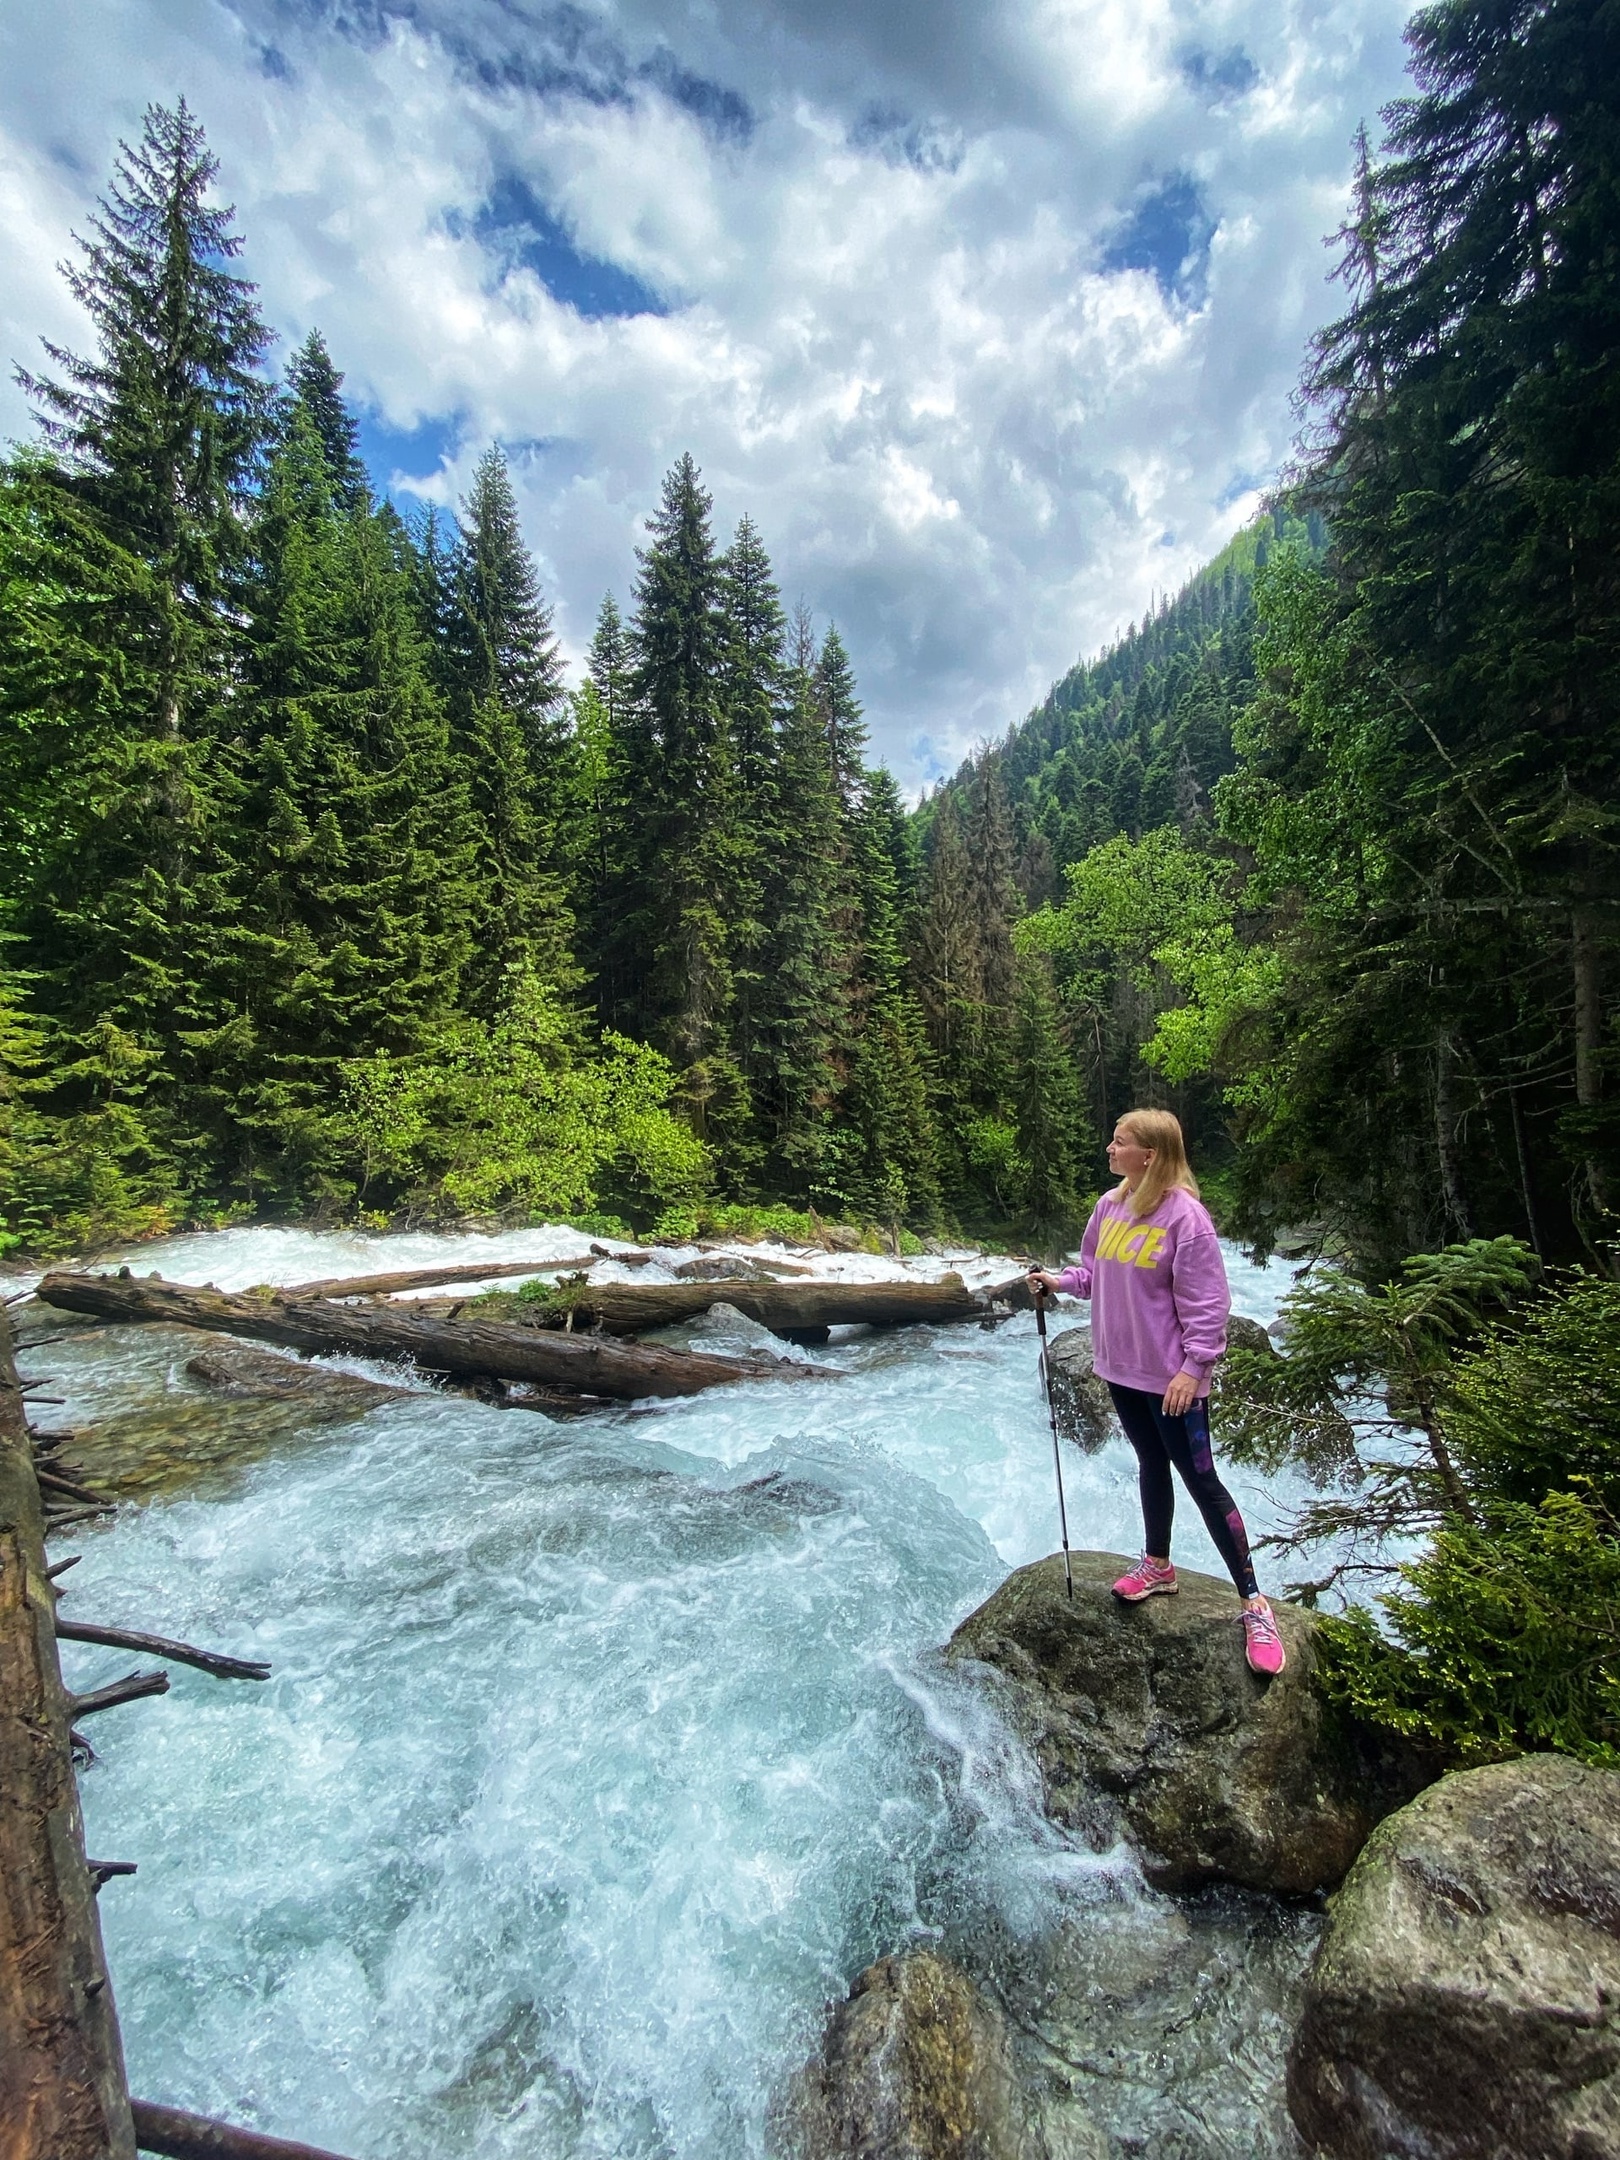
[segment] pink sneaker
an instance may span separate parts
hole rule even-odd
[[[1254,1671],[1265,1676],[1274,1676],[1282,1671],[1286,1663],[1286,1651],[1269,1603],[1262,1598],[1257,1605],[1245,1605],[1242,1616],[1245,1630],[1247,1662]]]
[[[1159,1561],[1144,1554],[1131,1570],[1112,1584],[1113,1593],[1123,1601],[1135,1603],[1157,1594],[1176,1594],[1179,1588],[1173,1564]]]

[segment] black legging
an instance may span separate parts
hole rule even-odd
[[[1124,1430],[1137,1456],[1146,1553],[1161,1559],[1168,1559],[1174,1512],[1173,1465],[1191,1494],[1241,1596],[1249,1597],[1259,1594],[1243,1520],[1214,1466],[1206,1401],[1197,1401],[1180,1417],[1166,1415],[1160,1395],[1108,1382],[1109,1390]]]

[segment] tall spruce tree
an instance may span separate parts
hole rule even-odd
[[[868,738],[849,657],[835,625],[826,632],[816,664],[815,679],[828,739],[831,765],[840,802],[850,815],[858,810],[866,779],[864,753]]]
[[[497,698],[523,729],[538,788],[544,791],[561,732],[563,697],[562,671],[550,608],[544,600],[535,563],[524,539],[507,461],[499,445],[492,445],[480,459],[461,511],[451,576],[458,616],[453,632],[458,683],[470,705]]]
[[[731,933],[738,862],[738,809],[732,744],[723,694],[724,651],[720,564],[711,535],[711,502],[689,453],[668,474],[640,561],[632,637],[635,659],[633,695],[648,732],[652,763],[643,814],[654,921],[648,996],[656,1038],[676,1063],[695,1131],[722,1142],[745,1131],[751,1119],[744,1081],[731,1053],[729,1029],[735,992]]]
[[[652,1024],[650,953],[655,934],[656,908],[648,841],[655,754],[648,714],[634,694],[634,657],[629,632],[612,593],[603,598],[587,660],[587,682],[595,705],[590,719],[600,734],[592,786],[594,831],[582,953],[603,1024],[633,1036],[646,1037]]]
[[[417,619],[417,570],[409,537],[395,512],[340,500],[318,416],[298,399],[271,464],[255,535],[244,668],[249,707],[242,804],[233,846],[241,876],[234,1013],[209,1046],[224,1110],[246,1143],[235,1171],[248,1189],[284,1202],[341,1192],[344,1150],[331,1122],[346,1060],[419,1051],[454,1013],[472,925],[490,909],[456,760]]]
[[[120,662],[90,725],[74,738],[72,771],[55,797],[40,859],[52,866],[25,910],[42,1002],[78,1051],[63,1067],[92,1072],[98,1042],[126,1042],[154,1115],[182,1129],[198,1074],[194,1046],[219,1019],[212,997],[215,962],[230,933],[230,878],[215,843],[231,777],[218,743],[235,633],[234,586],[243,547],[243,515],[269,428],[271,392],[257,370],[270,341],[249,285],[229,268],[242,245],[211,191],[219,167],[186,104],[149,107],[138,143],[120,146],[113,179],[67,279],[95,330],[96,350],[84,356],[47,343],[55,376],[18,375],[35,405],[53,466],[32,467],[33,485],[48,490],[54,477],[80,508],[42,513],[61,533],[80,532],[85,576],[117,570],[105,627],[120,638]]]
[[[813,629],[802,607],[795,617],[778,749],[781,828],[784,837],[768,887],[770,998],[767,1019],[770,1072],[765,1109],[773,1176],[785,1190],[803,1195],[819,1185],[826,1174],[840,1078],[837,1066],[845,1025],[841,955],[835,948],[833,920],[843,842],[842,823],[815,674]]]
[[[850,831],[861,928],[852,1002],[847,1101],[849,1119],[860,1137],[862,1153],[857,1197],[864,1208],[893,1227],[903,1220],[934,1228],[940,1213],[938,1148],[930,1099],[930,1065],[924,1017],[906,980],[904,944],[905,881],[912,867],[905,815],[893,777],[882,766],[866,775]]]
[[[1324,570],[1279,555],[1263,583],[1265,686],[1239,735],[1246,770],[1222,789],[1228,832],[1258,854],[1256,897],[1273,901],[1288,961],[1273,1005],[1247,1036],[1268,1077],[1246,1122],[1245,1226],[1263,1237],[1294,1212],[1330,1210],[1340,1236],[1377,1267],[1473,1225],[1609,1264],[1620,1193],[1620,1104],[1613,1083],[1614,984],[1620,977],[1620,742],[1612,720],[1620,687],[1620,299],[1612,242],[1620,212],[1620,45],[1611,12],[1595,0],[1445,0],[1410,24],[1415,94],[1391,106],[1385,153],[1360,160],[1354,213],[1342,236],[1347,312],[1321,335],[1306,389],[1319,434],[1312,492],[1335,543]]]
[[[448,570],[448,670],[452,724],[478,835],[474,885],[479,897],[466,990],[472,1008],[488,1018],[500,1009],[513,971],[525,972],[567,992],[578,985],[572,950],[574,922],[566,899],[561,828],[570,815],[574,781],[557,643],[532,556],[523,539],[508,467],[498,444],[480,458],[464,505]]]
[[[343,374],[336,369],[320,331],[312,329],[288,366],[288,388],[294,402],[314,426],[322,443],[335,500],[345,510],[370,505],[371,493],[367,472],[359,453],[359,429],[342,395]]]
[[[786,691],[786,620],[768,555],[752,520],[744,516],[721,565],[721,691],[731,744],[735,805],[735,861],[730,946],[734,998],[730,1026],[732,1053],[754,1106],[750,1130],[732,1139],[731,1182],[743,1186],[755,1173],[764,1150],[758,1123],[761,1095],[769,1088],[771,985],[769,965],[769,891],[776,861],[788,838],[783,822],[778,732]]]

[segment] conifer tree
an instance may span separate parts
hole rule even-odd
[[[454,1012],[472,923],[499,903],[477,885],[481,863],[417,618],[416,564],[398,515],[339,502],[317,417],[297,400],[271,465],[256,534],[244,673],[252,705],[236,846],[242,881],[235,1016],[208,1046],[229,1119],[250,1138],[240,1174],[284,1199],[331,1189],[339,1156],[330,1125],[343,1062],[370,1054],[418,1051]]]
[[[778,750],[782,845],[768,889],[770,1004],[768,1018],[770,1076],[766,1110],[774,1174],[790,1192],[806,1193],[825,1173],[839,1078],[836,1066],[845,1020],[833,926],[833,907],[842,841],[842,824],[815,675],[815,646],[810,621],[801,607],[796,617]]]
[[[62,486],[82,510],[83,573],[98,554],[116,573],[102,634],[118,636],[120,660],[52,805],[51,880],[27,920],[43,1005],[77,1045],[80,1071],[112,1032],[128,1044],[145,1093],[183,1123],[182,1094],[196,1076],[193,1043],[214,1025],[213,964],[230,935],[229,869],[215,845],[231,774],[215,743],[234,632],[231,595],[243,544],[242,516],[268,429],[271,393],[256,370],[270,340],[249,285],[228,267],[241,248],[228,211],[210,199],[218,165],[185,102],[148,108],[138,144],[120,146],[112,182],[67,279],[95,329],[95,351],[85,356],[48,343],[54,378],[21,373]],[[63,532],[75,525],[74,511],[42,511]],[[33,484],[47,489],[52,470],[36,465]]]
[[[756,1109],[756,1129],[733,1140],[733,1182],[746,1182],[762,1153],[757,1128],[759,1094],[769,1084],[769,1016],[773,1000],[768,965],[768,891],[781,848],[791,843],[783,825],[778,728],[786,691],[785,617],[768,555],[752,520],[744,516],[721,565],[721,691],[731,743],[735,805],[735,860],[730,947],[734,1000],[730,1027],[732,1052]]]
[[[594,982],[598,1010],[603,1024],[641,1039],[650,1032],[652,1011],[649,957],[655,926],[654,895],[648,851],[655,755],[647,713],[633,694],[634,661],[629,632],[611,592],[602,601],[587,658],[588,687],[596,704],[592,718],[601,735],[596,760],[593,872],[585,911],[584,962]]]
[[[835,785],[846,814],[856,812],[866,780],[864,753],[868,738],[849,657],[835,626],[829,626],[814,670],[817,692],[822,707]]]
[[[1078,1174],[1093,1142],[1073,1055],[1063,1036],[1050,957],[1041,951],[1019,955],[1016,1020],[1013,1041],[1014,1071],[1013,1093],[1019,1156],[1024,1170],[1024,1200],[1033,1233],[1054,1238],[1073,1225],[1079,1209]]]
[[[721,1142],[744,1131],[750,1119],[745,1086],[731,1052],[729,1031],[734,985],[730,934],[738,856],[735,774],[723,689],[721,574],[710,526],[711,502],[689,453],[666,476],[659,510],[648,523],[651,544],[639,552],[632,694],[646,728],[651,761],[643,815],[653,928],[648,988],[655,1038],[677,1064],[696,1132]]]
[[[319,330],[312,329],[288,367],[288,391],[316,430],[323,446],[335,501],[343,510],[369,506],[371,495],[369,480],[359,453],[359,429],[342,396],[343,374],[336,369]]]
[[[455,664],[460,688],[469,705],[498,698],[524,732],[537,789],[546,793],[556,757],[562,717],[562,672],[550,609],[543,599],[534,560],[524,541],[507,459],[498,444],[481,456],[461,512],[451,575],[458,616],[453,633]]]
[[[508,979],[516,969],[567,992],[578,986],[572,951],[574,921],[565,897],[560,829],[569,816],[574,785],[556,641],[532,556],[524,542],[507,463],[497,444],[481,457],[459,519],[455,546],[443,571],[451,722],[478,837],[473,883],[479,899],[472,926],[473,956],[465,985],[470,1008],[489,1019],[501,1009]]]
[[[863,1156],[857,1197],[865,1208],[892,1226],[903,1220],[934,1226],[940,1213],[938,1150],[931,1104],[928,1045],[922,1013],[905,980],[903,879],[912,867],[905,816],[892,775],[883,766],[867,774],[851,829],[861,933],[852,1004],[847,1113],[861,1140]]]

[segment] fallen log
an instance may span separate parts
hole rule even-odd
[[[864,1324],[882,1328],[929,1323],[948,1324],[982,1316],[989,1309],[987,1293],[972,1291],[954,1273],[940,1281],[768,1282],[748,1277],[672,1283],[592,1283],[561,1291],[554,1306],[534,1305],[531,1326],[556,1327],[572,1315],[574,1328],[599,1326],[613,1334],[629,1335],[693,1319],[716,1303],[726,1303],[779,1335],[789,1336],[845,1324]]]
[[[202,1649],[150,1633],[58,1618],[55,1624],[57,1639],[127,1649],[187,1664],[222,1679],[267,1680],[272,1669],[268,1663],[240,1659]]]
[[[481,1265],[461,1264],[342,1278],[328,1278],[279,1288],[274,1292],[278,1298],[296,1301],[312,1297],[339,1299],[352,1296],[383,1296],[410,1290],[451,1284],[532,1276],[548,1272],[588,1269],[599,1254],[592,1252],[565,1258]]]
[[[212,1344],[187,1360],[185,1372],[221,1393],[304,1402],[328,1415],[361,1414],[380,1403],[404,1399],[411,1391],[347,1373],[231,1343]]]
[[[31,1460],[31,1443],[12,1357],[9,1321],[0,1310],[0,2096],[0,2160],[133,2160],[136,2149],[117,2022],[110,1990],[71,1757],[67,1692],[61,1679],[53,1621],[55,1596],[46,1577],[41,1499]]]
[[[341,2160],[341,2156],[302,2143],[264,2135],[175,2108],[136,2099],[132,2104],[135,2134],[140,2152],[162,2156],[162,2160]]]
[[[448,1323],[419,1317],[400,1307],[347,1305],[318,1300],[265,1300],[147,1279],[54,1271],[42,1281],[37,1295],[54,1306],[132,1323],[161,1322],[275,1342],[304,1350],[333,1351],[382,1359],[410,1359],[422,1370],[462,1377],[537,1382],[621,1400],[690,1395],[716,1385],[749,1380],[829,1377],[819,1369],[795,1363],[701,1355],[650,1345],[630,1345],[581,1335],[477,1322]]]

